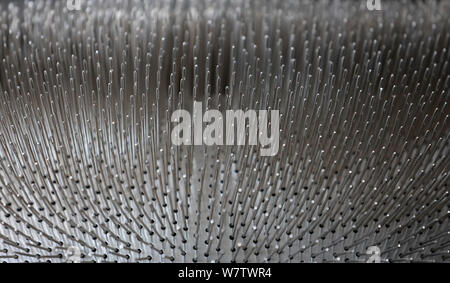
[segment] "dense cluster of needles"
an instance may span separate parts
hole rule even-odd
[[[80,10],[68,11],[65,1],[36,0],[0,6],[0,260],[10,262],[67,262],[67,250],[79,249],[81,262],[364,262],[368,260],[367,247],[378,246],[382,262],[413,261],[435,262],[450,261],[449,200],[448,184],[449,158],[450,3],[446,1],[383,1],[383,11],[368,11],[365,1],[284,1],[240,0],[222,1],[204,0],[154,1],[84,0]],[[171,140],[171,114],[178,109],[192,110],[194,100],[202,102],[204,109],[280,110],[280,147],[277,156],[260,156],[258,146],[174,146]]]

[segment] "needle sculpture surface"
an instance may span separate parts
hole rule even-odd
[[[367,9],[366,1],[198,0],[158,1],[84,0],[78,10],[63,1],[34,0],[20,6],[13,1],[0,9],[0,261],[16,262],[368,262],[374,253],[380,262],[449,262],[449,167],[450,1],[383,1],[381,11]],[[192,114],[195,102],[201,102],[202,113],[213,109],[224,116],[228,110],[278,111],[279,115],[278,150],[273,156],[260,155],[261,144],[175,144],[170,137],[176,125],[170,117],[181,108]],[[264,124],[269,131],[275,120],[269,119],[255,131],[244,125],[244,140],[249,142]]]

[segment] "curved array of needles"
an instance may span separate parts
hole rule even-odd
[[[449,88],[450,6],[448,1],[382,1],[382,11],[368,11],[364,1],[257,1],[182,0],[178,1],[83,1],[79,11],[68,11],[65,1],[27,1],[21,9],[17,5],[1,6],[0,15],[0,259],[8,262],[67,261],[66,251],[71,247],[80,250],[82,262],[285,262],[366,261],[368,246],[379,246],[382,261],[449,261],[449,112]],[[177,109],[192,110],[193,101],[202,101],[205,109],[279,109],[281,116],[279,153],[273,157],[262,157],[255,146],[174,146],[170,140],[170,115]]]

